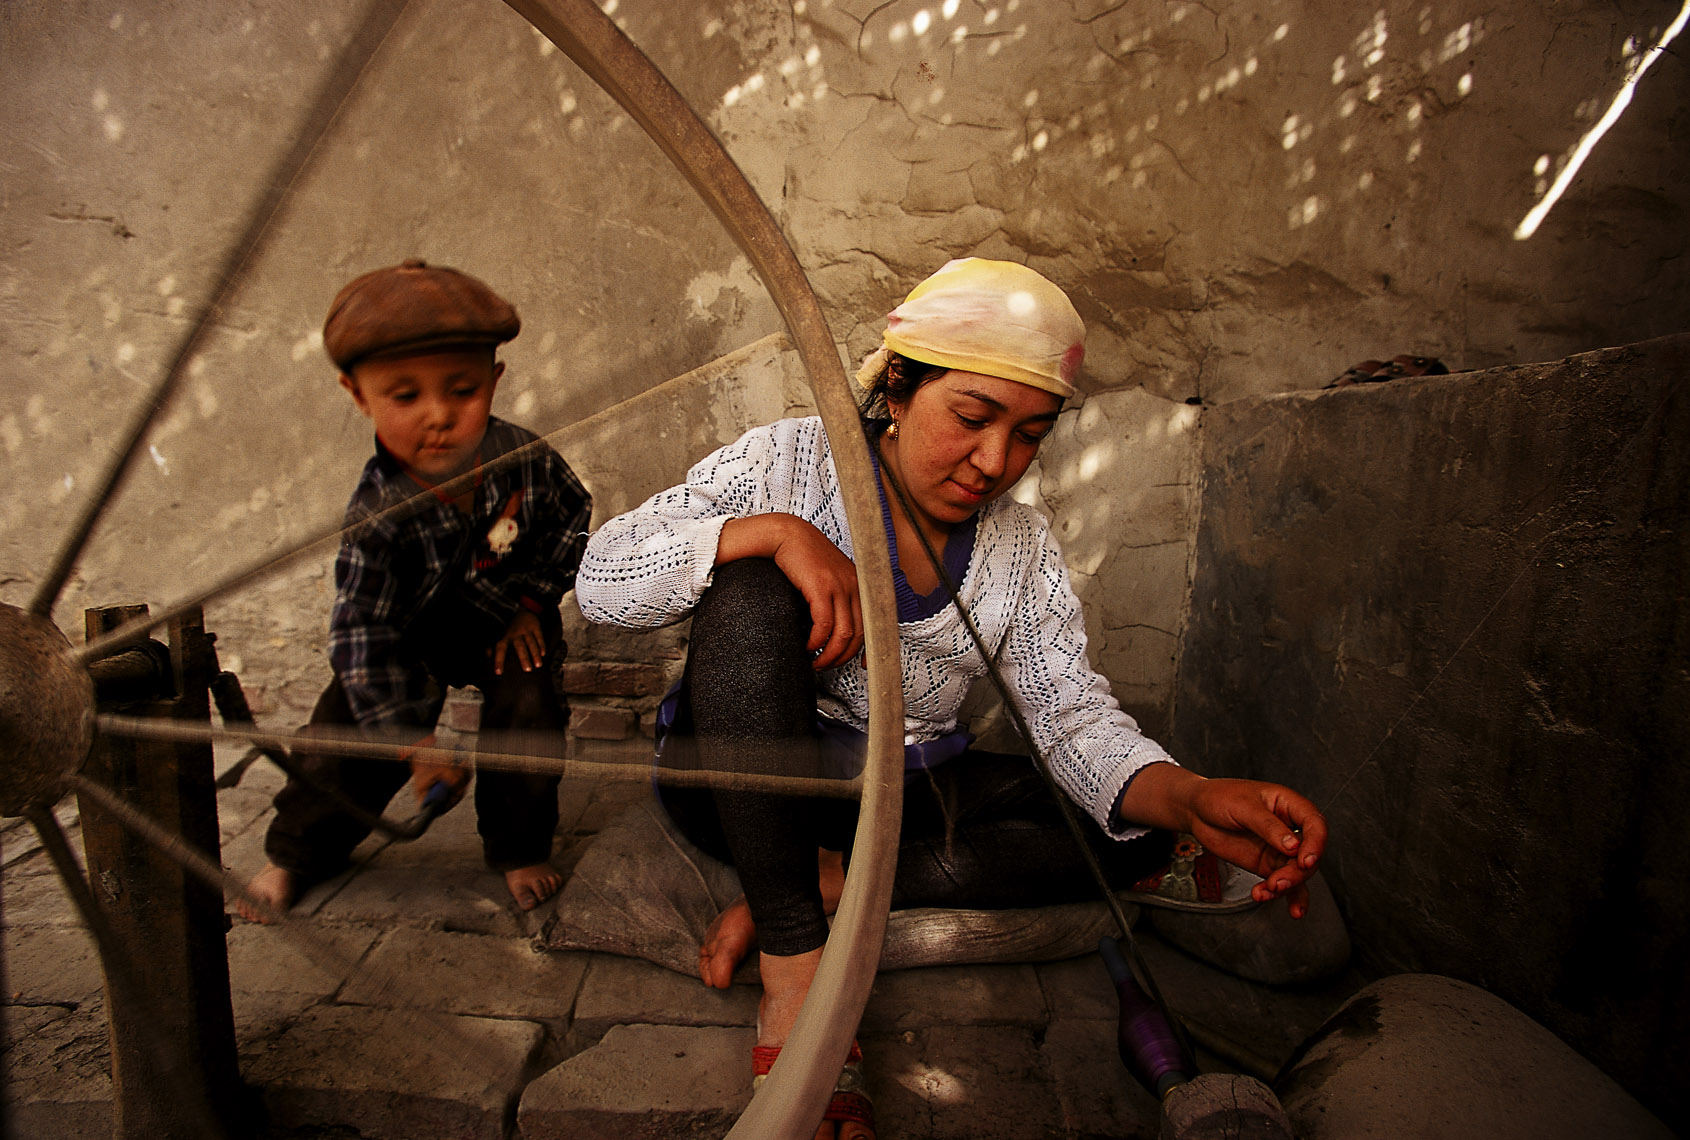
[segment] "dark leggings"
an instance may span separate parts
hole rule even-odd
[[[479,741],[486,750],[561,757],[569,712],[555,691],[551,667],[554,655],[563,651],[560,618],[549,613],[540,619],[548,650],[543,665],[526,673],[510,652],[502,674],[495,674],[486,648],[492,644],[476,616],[463,610],[439,608],[429,615],[430,648],[426,658],[431,673],[443,685],[475,685],[483,695]],[[558,820],[558,775],[482,768],[474,779],[474,797],[485,862],[495,870],[508,871],[548,860]],[[337,873],[347,865],[349,854],[371,830],[311,784],[291,778],[275,798],[276,815],[266,835],[266,857],[310,884]],[[411,776],[408,763],[296,752],[295,759],[321,782],[326,783],[371,814],[378,813]],[[320,696],[309,726],[350,726],[357,723],[337,677]]]
[[[722,565],[695,611],[676,733],[665,746],[665,762],[738,772],[817,775],[828,765],[828,747],[816,729],[815,681],[807,649],[811,618],[802,597],[771,560],[752,559]],[[933,769],[907,774],[892,907],[1017,908],[1093,899],[1098,891],[1050,793],[1029,758],[970,750]],[[779,955],[801,954],[824,944],[828,930],[818,884],[817,848],[850,853],[858,809],[854,800],[660,786],[660,800],[680,830],[704,851],[737,867],[762,951]],[[1166,861],[1172,836],[1161,833],[1125,844],[1106,837],[1087,819],[1081,824],[1112,885],[1126,887]]]

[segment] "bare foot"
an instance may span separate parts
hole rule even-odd
[[[706,932],[699,951],[699,970],[701,978],[707,986],[725,989],[731,985],[734,972],[756,943],[754,922],[743,895],[717,916]],[[842,853],[818,848],[818,872],[824,912],[829,915],[836,913],[843,889],[844,873]]]
[[[529,911],[556,894],[563,884],[563,875],[548,863],[543,862],[505,872],[505,880],[510,893],[522,910]]]
[[[791,1032],[819,965],[823,950],[819,948],[808,953],[792,956],[779,956],[762,953],[759,958],[759,966],[765,990],[759,1006],[758,1046],[782,1046]],[[823,1120],[815,1133],[816,1140],[873,1140],[874,1131],[854,1121],[836,1122]]]
[[[291,906],[295,899],[297,880],[294,873],[269,862],[246,886],[246,896],[234,896],[233,903],[237,913],[247,921],[270,924],[278,920]]]
[[[784,1044],[796,1020],[820,962],[823,947],[801,954],[788,956],[759,953],[759,966],[763,987],[763,993],[759,1006],[758,1046],[780,1046]]]
[[[726,989],[731,985],[733,973],[749,953],[756,939],[754,922],[743,895],[720,913],[708,929],[699,949],[699,971],[703,983],[714,988]]]

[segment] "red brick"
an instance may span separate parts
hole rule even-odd
[[[654,665],[619,662],[607,662],[600,665],[598,692],[609,695],[626,696],[641,696],[658,694],[666,690],[666,671]]]
[[[564,692],[574,694],[589,694],[598,692],[599,663],[594,661],[566,662],[558,666],[556,671],[559,682]]]
[[[558,669],[563,691],[571,694],[634,697],[661,694],[667,687],[667,671],[659,666],[633,662],[603,661],[566,662]]]
[[[600,705],[578,705],[572,708],[569,731],[574,736],[585,739],[623,740],[629,737],[635,725],[635,715],[632,710]]]

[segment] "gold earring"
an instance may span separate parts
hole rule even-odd
[[[896,440],[898,438],[899,426],[899,422],[894,418],[886,430],[886,436],[890,439]]]

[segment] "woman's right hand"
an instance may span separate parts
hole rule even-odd
[[[724,526],[718,543],[717,564],[753,557],[771,558],[807,601],[813,624],[807,648],[816,655],[811,666],[817,670],[834,668],[854,658],[863,649],[863,624],[854,563],[815,526],[793,514],[772,513],[731,520]]]

